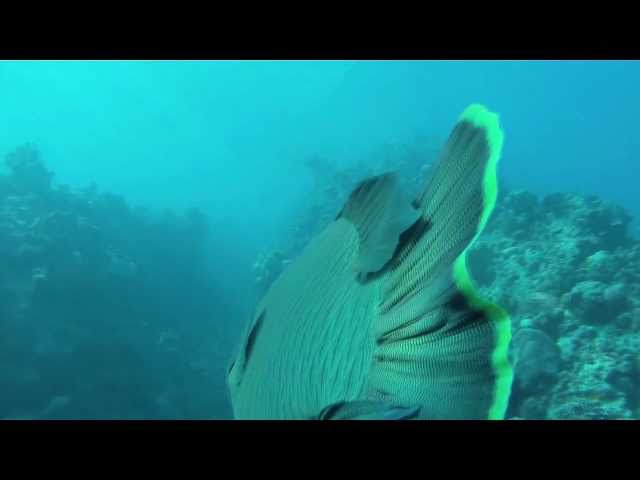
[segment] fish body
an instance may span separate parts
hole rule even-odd
[[[481,232],[495,204],[497,192],[496,169],[504,139],[497,116],[479,104],[467,107],[453,130],[429,181],[416,199],[406,199],[394,172],[366,179],[354,189],[342,210],[272,285],[258,305],[227,376],[234,416],[239,419],[449,419],[504,418],[513,374],[507,358],[511,321],[504,310],[480,297],[466,268],[466,251]]]

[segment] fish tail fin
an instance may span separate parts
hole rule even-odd
[[[430,180],[414,203],[422,214],[417,225],[403,233],[381,288],[378,318],[374,326],[376,345],[369,389],[371,397],[382,400],[391,397],[405,405],[422,405],[422,415],[432,418],[504,418],[511,387],[512,371],[507,359],[507,351],[510,340],[510,319],[504,310],[482,298],[475,287],[466,265],[466,252],[483,230],[496,203],[497,191],[497,165],[501,155],[504,136],[497,115],[481,105],[473,104],[465,110],[452,131]]]

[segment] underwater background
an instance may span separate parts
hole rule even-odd
[[[638,231],[640,138],[634,128],[640,113],[640,61],[0,61],[0,304],[0,419],[231,419],[225,375],[237,343],[258,299],[282,270],[339,211],[352,188],[367,176],[389,170],[401,170],[407,191],[416,192],[461,112],[471,103],[482,103],[499,114],[505,134],[498,203],[488,226],[469,253],[470,270],[483,293],[509,310],[513,327],[511,354],[515,377],[507,419],[640,419],[640,236]]]

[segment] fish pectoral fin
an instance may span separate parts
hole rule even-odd
[[[362,276],[380,271],[392,258],[401,240],[402,234],[415,224],[421,218],[421,211],[414,206],[405,195],[400,187],[397,173],[390,172],[384,174],[371,177],[364,180],[352,191],[344,207],[337,218],[345,218],[354,226],[358,233],[360,242],[358,255],[354,265],[355,272]]]
[[[417,417],[420,411],[420,407],[407,407],[394,405],[380,401],[357,400],[355,401],[345,401],[337,402],[326,407],[321,411],[317,418],[320,420],[408,420]]]

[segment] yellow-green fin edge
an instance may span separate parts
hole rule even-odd
[[[508,349],[511,338],[511,324],[509,316],[506,311],[499,306],[483,299],[476,288],[467,267],[466,256],[468,250],[482,232],[496,204],[498,187],[497,182],[497,165],[501,155],[504,138],[504,134],[499,123],[499,118],[497,114],[489,111],[485,106],[478,104],[471,104],[462,114],[459,120],[471,122],[475,127],[484,129],[486,133],[490,154],[484,174],[483,181],[483,210],[476,234],[467,247],[458,257],[454,264],[453,275],[457,288],[465,295],[472,307],[483,311],[494,324],[496,335],[496,345],[491,359],[496,379],[494,390],[494,398],[488,413],[488,419],[504,419],[508,405],[513,377],[513,372],[508,359]]]

